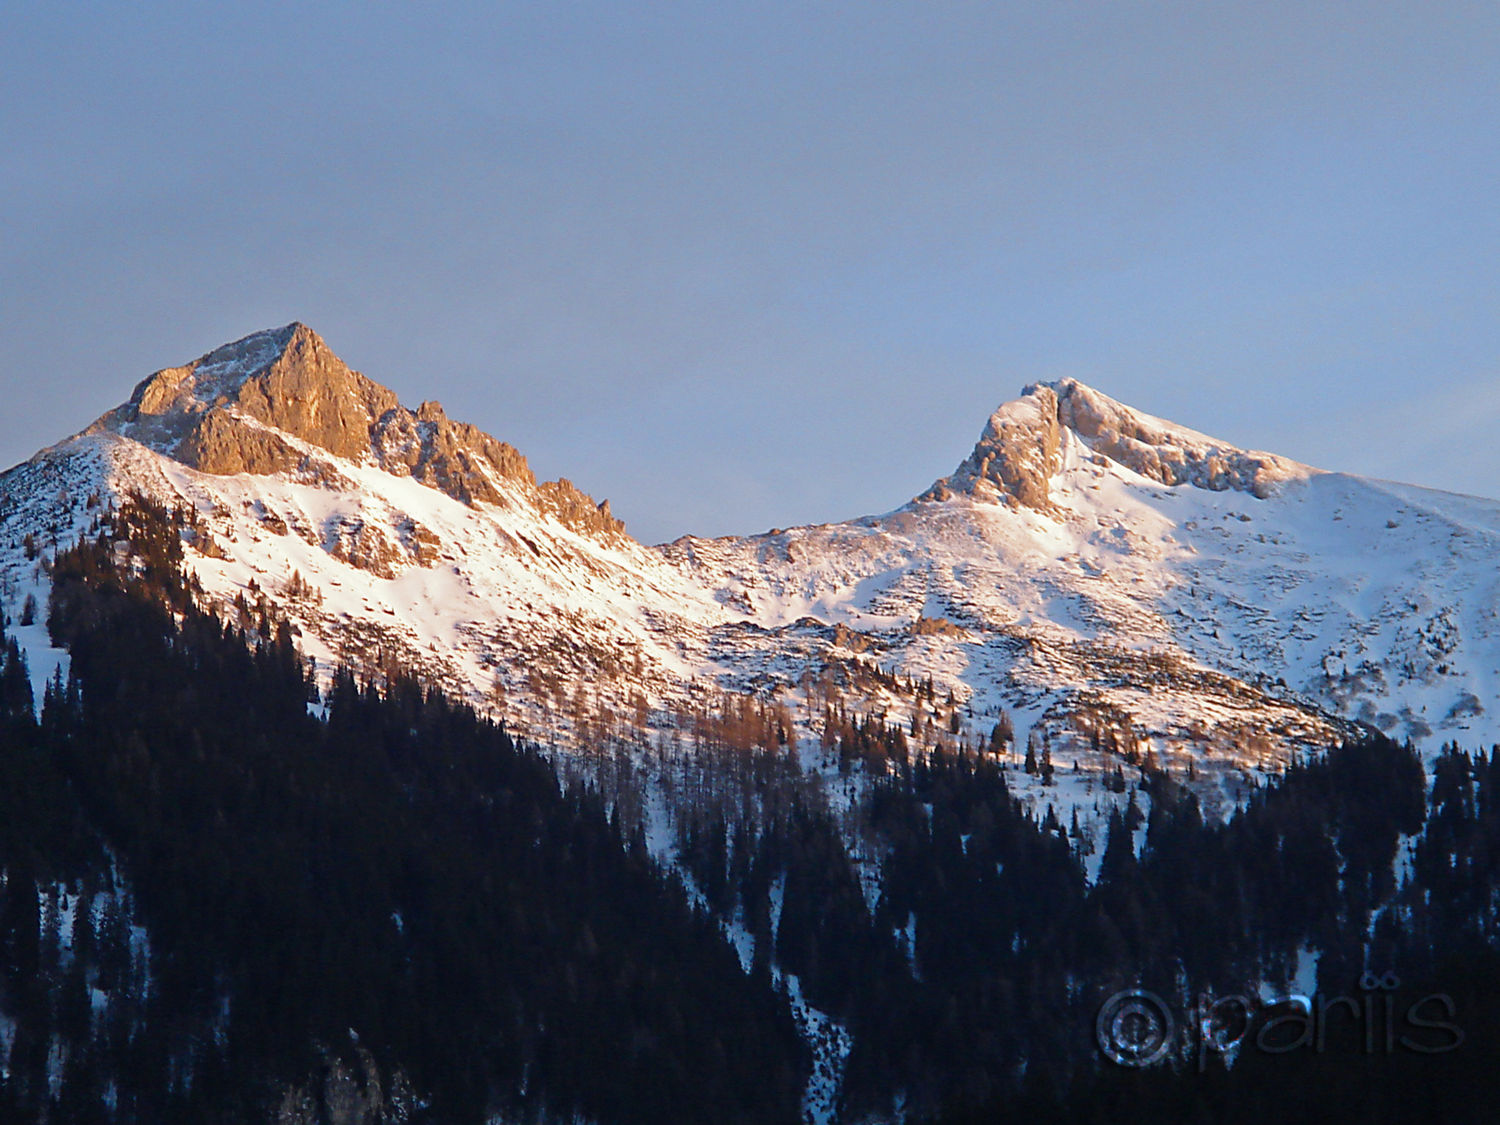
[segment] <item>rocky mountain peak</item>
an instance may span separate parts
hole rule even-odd
[[[424,401],[415,412],[401,405],[394,392],[348,367],[310,327],[298,322],[256,333],[216,349],[186,365],[158,371],[139,384],[128,401],[100,418],[87,432],[111,431],[201,471],[218,475],[283,473],[322,483],[339,483],[339,461],[374,465],[396,476],[410,476],[469,505],[504,503],[507,486],[515,486],[579,531],[622,535],[624,525],[566,480],[539,485],[521,452],[476,427],[449,419],[438,402]]]
[[[281,328],[259,332],[216,349],[186,365],[160,370],[138,384],[129,401],[100,419],[91,429],[113,430],[204,471],[218,473],[284,471],[295,453],[280,436],[263,433],[253,436],[254,422],[346,459],[360,461],[370,454],[370,435],[381,417],[399,405],[394,393],[350,369],[313,330],[298,322]]]
[[[1264,499],[1284,480],[1305,476],[1313,470],[1296,462],[1264,452],[1244,450],[1182,426],[1137,411],[1073,379],[1025,386],[1020,398],[1003,404],[992,414],[974,450],[952,475],[936,482],[918,500],[940,500],[961,492],[986,500],[1012,502],[1040,511],[1049,511],[1051,482],[1064,466],[1065,434],[1069,432],[1088,450],[1165,485],[1186,484],[1215,491],[1236,490]]]

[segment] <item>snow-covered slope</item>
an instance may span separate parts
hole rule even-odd
[[[1167,485],[1098,450],[1108,444],[1061,426],[1043,489],[1007,488],[973,469],[985,461],[993,422],[975,456],[918,500],[887,515],[736,540],[682,540],[666,549],[760,622],[782,622],[806,614],[853,629],[864,651],[971,691],[971,706],[984,713],[1002,704],[1062,733],[1069,706],[1083,698],[1125,714],[1163,750],[1230,750],[1243,760],[1328,732],[1336,719],[1360,720],[1431,746],[1449,738],[1488,744],[1500,731],[1493,709],[1500,663],[1500,588],[1494,563],[1500,544],[1500,504],[1310,469],[1281,459],[1232,451],[1202,459],[1210,475]],[[1173,464],[1181,446],[1153,450],[1146,464]],[[1012,431],[1009,455],[1028,440]],[[1261,467],[1241,475],[1235,458]],[[1060,390],[1102,397],[1070,383]]]
[[[681,540],[655,549],[633,541],[611,514],[565,481],[538,483],[514,448],[445,416],[435,403],[406,411],[389,391],[345,367],[310,329],[294,325],[254,335],[141,382],[129,402],[0,478],[0,582],[14,612],[24,591],[45,591],[44,556],[87,526],[93,509],[136,491],[196,509],[201,525],[187,558],[220,613],[266,596],[292,621],[308,656],[376,673],[393,658],[535,734],[565,743],[666,723],[666,711],[710,707],[720,689],[778,697],[810,735],[830,700],[947,738],[955,699],[960,732],[986,736],[1002,708],[1060,762],[1107,765],[1110,752],[1151,752],[1168,764],[1235,771],[1338,736],[1353,719],[1432,745],[1451,737],[1473,745],[1498,738],[1500,504],[1315,470],[1269,454],[1244,451],[1124,406],[1072,381],[1030,387],[994,414],[970,457],[917,499],[883,516],[741,538]]]
[[[87,525],[91,508],[137,492],[197,511],[201,529],[188,549],[188,561],[217,610],[230,617],[266,596],[290,620],[305,652],[327,669],[340,662],[374,675],[393,661],[420,671],[433,682],[536,731],[570,730],[578,686],[620,708],[642,692],[656,698],[700,669],[685,651],[728,616],[706,589],[623,532],[623,525],[566,481],[537,483],[519,452],[471,427],[450,422],[433,402],[407,412],[389,392],[345,367],[306,326],[294,325],[229,344],[185,367],[159,372],[139,385],[131,399],[80,434],[44,451],[0,480],[0,540],[10,581],[36,581],[41,566],[25,557],[24,538],[67,544]]]

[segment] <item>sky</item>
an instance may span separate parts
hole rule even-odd
[[[644,542],[843,519],[896,508],[965,458],[991,410],[1032,382],[1073,376],[1135,407],[1232,441],[1327,467],[1500,498],[1500,5],[1485,3],[938,2],[403,4],[9,4],[0,13],[0,464],[17,463],[124,400],[138,380],[258,329],[304,320],[349,363],[413,404],[428,398],[523,450],[540,478],[568,477],[612,508]]]

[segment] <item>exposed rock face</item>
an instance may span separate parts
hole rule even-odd
[[[471,505],[478,501],[500,503],[502,498],[494,483],[498,479],[520,480],[532,485],[536,483],[523,456],[513,446],[497,440],[472,425],[450,421],[437,402],[423,402],[416,413],[397,406],[383,413],[373,426],[369,445],[380,466],[398,475],[409,475]]]
[[[944,499],[954,491],[970,492],[980,499],[1012,498],[1025,506],[1039,510],[1049,510],[1048,491],[1050,480],[1061,467],[1061,432],[1058,420],[1058,397],[1050,387],[1033,386],[1019,399],[1002,405],[990,418],[974,450],[951,477],[941,480],[919,499]]]
[[[450,420],[437,402],[425,402],[414,412],[402,406],[393,392],[346,366],[309,327],[298,323],[259,333],[220,348],[187,365],[159,371],[137,386],[129,402],[100,418],[89,430],[112,429],[202,471],[220,475],[285,473],[324,483],[338,478],[336,465],[317,451],[354,463],[373,464],[392,474],[411,477],[468,504],[504,504],[503,486],[511,482],[532,493],[534,501],[578,530],[595,534],[624,534],[623,524],[565,479],[538,485],[522,453],[471,425]]]
[[[429,530],[410,517],[401,519],[394,538],[383,524],[354,517],[340,517],[330,522],[324,530],[323,547],[333,556],[382,578],[393,578],[406,566],[431,566],[439,556],[439,541]],[[282,534],[287,533],[284,524]]]
[[[275,1110],[274,1125],[399,1125],[410,1120],[421,1105],[404,1073],[399,1071],[383,1084],[381,1071],[368,1051],[360,1046],[352,1060],[342,1059],[323,1049],[324,1061],[321,1073],[311,1076],[305,1085],[284,1089]]]
[[[288,435],[342,458],[358,461],[369,458],[371,433],[378,418],[399,405],[393,393],[349,369],[309,327],[294,323],[281,329],[258,333],[218,349],[185,366],[161,370],[138,385],[128,403],[101,418],[94,427],[114,429],[204,471],[220,473],[282,473],[304,457],[284,436]]]
[[[370,454],[372,432],[380,417],[400,407],[394,393],[348,368],[311,329],[299,323],[280,331],[286,338],[272,364],[241,383],[232,401],[238,412],[348,460],[361,461]],[[205,471],[221,471],[209,465],[202,465]]]
[[[246,424],[244,420],[224,412],[210,412],[183,435],[174,450],[176,458],[203,471],[223,475],[246,473],[266,475],[297,470],[305,464],[306,456],[274,430],[263,430]]]
[[[1242,450],[1182,427],[1139,413],[1071,379],[1049,385],[1058,398],[1058,421],[1078,434],[1094,451],[1166,485],[1188,484],[1215,491],[1236,490],[1265,499],[1281,481],[1307,474],[1306,466],[1268,453]]]
[[[1133,410],[1069,378],[1056,383],[1028,385],[1019,399],[1001,406],[991,417],[974,450],[952,475],[937,482],[918,500],[941,500],[956,492],[967,492],[981,499],[1011,501],[1039,511],[1051,511],[1048,495],[1052,477],[1062,468],[1064,432],[1070,430],[1091,451],[1165,485],[1189,484],[1203,489],[1242,491],[1263,499],[1282,481],[1309,473],[1307,467],[1271,454],[1244,450]]]

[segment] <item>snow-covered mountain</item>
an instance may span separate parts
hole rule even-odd
[[[427,403],[408,411],[391,392],[345,366],[309,328],[296,324],[250,336],[142,381],[126,404],[0,477],[0,583],[14,614],[25,596],[45,594],[45,556],[86,529],[99,508],[136,491],[198,513],[187,561],[218,611],[232,617],[264,596],[290,621],[308,657],[375,673],[394,659],[533,734],[560,743],[670,725],[671,714],[715,706],[725,690],[778,699],[806,735],[816,733],[828,702],[901,722],[925,737],[988,736],[1002,709],[1011,716],[1021,748],[1032,737],[1058,759],[1094,767],[1149,750],[1168,767],[1239,770],[1329,740],[1357,720],[1427,745],[1500,741],[1497,555],[1500,551],[1500,503],[1317,470],[1271,454],[1246,451],[1126,407],[1072,380],[1029,387],[992,415],[973,451],[951,475],[886,515],[751,536],[645,545],[567,480],[538,483],[517,450]]]

